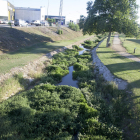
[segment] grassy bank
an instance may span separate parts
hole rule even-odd
[[[128,82],[128,86],[127,90],[133,92],[133,94],[131,94],[131,98],[130,100],[134,103],[131,103],[132,109],[135,113],[135,114],[133,117],[133,119],[134,117],[136,122],[133,121],[131,125],[134,125],[136,126],[132,128],[130,126],[130,131],[136,132],[135,133],[135,139],[139,139],[139,131],[138,129],[140,125],[138,121],[140,117],[140,112],[139,114],[140,108],[139,103],[140,95],[139,97],[140,91],[140,71],[140,63],[135,62],[117,54],[117,53],[110,48],[106,48],[106,39],[99,47],[97,51],[97,54],[100,59],[104,65],[106,65],[109,70],[117,77],[121,78],[127,81]],[[130,104],[129,102],[127,103]]]
[[[119,37],[121,39],[123,47],[127,50],[127,52],[135,56],[140,58],[140,39],[132,38],[127,38],[129,37],[124,38],[126,37],[122,34],[120,34]],[[134,48],[136,48],[135,53],[134,52]]]
[[[82,37],[78,37],[74,39],[70,40],[59,41],[51,43],[52,42],[46,43],[38,43],[28,47],[22,48],[17,51],[11,52],[12,53],[8,53],[1,55],[0,56],[0,74],[6,73],[10,71],[11,68],[24,66],[25,65],[29,63],[29,62],[39,58],[43,55],[45,55],[45,54],[55,50],[63,47],[67,45],[69,45],[73,43],[84,39],[90,37],[88,36],[80,36]]]
[[[1,35],[0,44],[0,55],[3,51],[5,53],[11,51],[15,51],[21,48],[25,48],[29,46],[33,45],[37,43],[49,42],[53,42],[67,40],[72,40],[79,37],[83,36],[82,32],[81,31],[77,32],[71,30],[71,29],[64,27],[62,28],[63,34],[61,35],[57,34],[57,27],[34,27],[30,28],[22,27],[23,28],[18,27],[14,28],[6,28],[2,27],[4,28],[0,28],[0,37]]]

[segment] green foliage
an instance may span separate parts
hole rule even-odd
[[[78,52],[74,50],[66,50],[65,53],[61,53],[54,55],[53,60],[53,64],[63,66],[69,66],[75,63],[76,61],[77,63],[77,60],[74,56],[78,55]]]
[[[61,67],[57,66],[51,65],[47,67],[47,69],[49,73],[49,75],[53,77],[56,81],[61,81],[63,76],[67,75],[69,72],[69,70],[63,70]]]
[[[83,34],[94,34],[92,33],[98,34],[108,32],[109,34],[108,36],[107,47],[110,40],[111,32],[117,32],[121,33],[122,32],[127,35],[132,35],[136,36],[138,33],[138,24],[136,23],[137,15],[137,9],[136,0],[117,0],[119,1],[113,0],[106,0],[108,1],[102,0],[95,0],[93,4],[92,0],[87,3],[87,11],[88,15],[84,24]]]
[[[88,49],[94,49],[92,48],[96,47],[97,43],[96,45],[96,41],[94,44],[94,41],[88,40],[87,40],[83,43],[82,44],[83,46]]]
[[[93,139],[98,140],[122,140],[122,128],[123,118],[129,117],[129,107],[124,100],[128,100],[127,95],[124,91],[119,91],[114,84],[105,82],[102,76],[97,77],[94,73],[94,67],[92,64],[92,58],[90,52],[86,52],[82,55],[78,55],[77,49],[73,50],[67,50],[63,53],[56,54],[53,57],[52,65],[46,67],[47,72],[41,77],[41,82],[48,84],[41,84],[36,86],[32,89],[11,98],[4,102],[0,104],[0,139],[47,139],[72,139],[75,137],[85,140]],[[62,78],[65,75],[69,72],[67,67],[74,64],[73,78],[78,80],[79,89],[73,87],[65,86],[58,86],[52,85],[58,83]],[[19,74],[18,79],[23,78]]]
[[[72,49],[78,50],[82,50],[84,49],[76,45],[71,46],[74,48]]]
[[[71,22],[69,24],[69,28],[75,31],[79,31],[80,29],[79,30],[79,25],[77,24],[75,24]]]
[[[76,71],[85,70],[87,69],[87,67],[78,63],[75,63],[74,66],[74,68]]]
[[[80,29],[83,29],[84,28],[84,24],[86,17],[82,15],[80,15],[79,26]]]
[[[89,40],[86,40],[85,43],[91,45],[93,44],[93,41]]]
[[[19,95],[11,99],[10,99],[0,106],[0,123],[1,139],[26,139],[45,139],[46,137],[50,139],[60,139],[64,138],[67,139],[67,137],[72,137],[73,130],[75,125],[74,121],[78,113],[79,103],[81,100],[81,93],[78,89],[66,86],[60,86],[56,87],[48,84],[44,85],[38,86],[31,90],[21,95]]]
[[[10,22],[8,22],[8,24],[12,29],[12,23]]]
[[[58,31],[59,36],[60,35],[64,33],[63,32],[60,28]]]

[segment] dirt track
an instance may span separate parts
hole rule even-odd
[[[116,51],[118,54],[127,58],[140,63],[140,59],[136,57],[131,54],[127,53],[125,48],[121,45],[121,42],[118,36],[119,35],[115,35],[113,42],[112,49]]]

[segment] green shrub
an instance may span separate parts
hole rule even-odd
[[[74,69],[77,71],[85,70],[89,68],[85,66],[78,63],[75,63],[74,65]]]
[[[71,46],[74,48],[72,49],[78,50],[82,50],[84,49],[76,45]]]
[[[85,43],[91,45],[93,44],[93,41],[89,40],[86,40]]]
[[[93,118],[97,117],[98,113],[96,109],[88,106],[85,99],[80,90],[73,87],[65,86],[56,86],[49,84],[43,84],[35,87],[35,88],[14,97],[6,101],[0,105],[0,130],[1,134],[0,139],[18,139],[22,140],[27,139],[65,139],[70,138],[70,140],[77,130],[77,124],[80,123],[80,131],[84,130],[84,123],[86,123],[86,119]]]
[[[99,41],[101,40],[97,39],[93,42],[97,43],[95,42],[101,42]]]
[[[60,35],[64,33],[63,32],[60,28],[58,31],[59,36]]]
[[[75,31],[79,31],[80,29],[78,24],[75,24],[70,22],[69,24],[69,28]]]
[[[55,79],[57,81],[61,81],[63,76],[67,75],[69,72],[69,70],[63,70],[61,67],[57,66],[51,65],[47,67],[47,69],[49,73],[49,75]]]

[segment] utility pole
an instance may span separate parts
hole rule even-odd
[[[62,29],[61,28],[62,16],[63,4],[63,0],[60,0],[60,4],[59,13],[59,17],[58,26],[58,30]]]
[[[48,0],[48,4],[47,11],[47,20],[48,18],[48,14],[49,4],[49,0]]]

